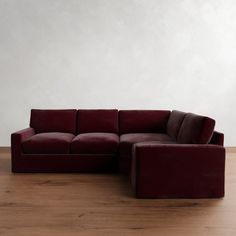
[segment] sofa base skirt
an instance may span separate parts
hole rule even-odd
[[[19,173],[49,173],[66,172],[64,173],[73,172],[87,173],[102,172],[117,172],[117,157],[113,155],[90,155],[68,154],[22,154],[21,156],[12,158],[12,172]]]
[[[119,171],[120,173],[125,175],[128,176],[130,175],[131,169],[132,156],[128,155],[120,155],[118,159],[118,165]]]

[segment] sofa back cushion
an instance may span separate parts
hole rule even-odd
[[[166,127],[169,116],[170,115],[170,111],[164,110],[120,110],[119,113],[119,130],[120,134],[131,133],[161,133],[166,132]]]
[[[207,144],[210,140],[214,131],[215,122],[216,121],[208,117],[197,115],[192,113],[188,113],[185,117],[183,121],[180,129],[178,134],[177,141],[180,143],[184,143],[203,144]]]
[[[114,133],[118,133],[118,110],[116,109],[90,109],[92,110],[84,109],[79,109],[77,113],[77,133],[84,133],[99,132]]]
[[[183,121],[185,116],[187,113],[175,110],[173,110],[170,115],[167,125],[167,133],[172,139],[177,140],[178,133]]]
[[[77,111],[74,109],[55,110],[51,110],[31,109],[30,127],[34,128],[36,133],[53,132],[58,132],[71,133],[75,134],[76,132],[76,115]]]

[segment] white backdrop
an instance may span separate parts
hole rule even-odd
[[[226,146],[236,146],[236,43],[236,0],[230,0],[51,0],[0,0],[0,146],[10,146],[10,133],[28,126],[31,108],[107,108],[130,109],[176,109],[193,112],[213,117],[217,123],[216,128],[225,133]]]

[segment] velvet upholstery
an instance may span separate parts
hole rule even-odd
[[[117,134],[109,133],[83,133],[85,134],[80,134],[75,137],[71,143],[71,153],[75,154],[116,154],[118,153],[119,141],[119,137]]]
[[[162,110],[122,110],[120,111],[119,112],[119,130],[120,134],[131,133],[165,133],[166,131],[166,127],[170,113],[170,111]]]
[[[123,155],[127,155],[125,154],[132,155],[132,148],[133,144],[146,141],[157,141],[171,143],[176,143],[176,141],[172,140],[167,134],[159,133],[134,133],[130,134],[124,134],[120,136],[120,154]]]
[[[70,172],[89,173],[113,172],[117,171],[117,165],[116,158],[114,158],[114,155],[104,155],[106,154],[101,155],[93,154],[89,155],[83,154],[21,154],[21,156],[16,159],[13,157],[12,162],[13,160],[12,170],[13,172],[22,173],[45,173],[43,172],[56,173],[61,172],[66,173]]]
[[[167,132],[166,132],[172,139],[177,140],[178,133],[183,121],[185,116],[187,113],[175,110],[173,110],[170,115],[167,125]]]
[[[214,131],[211,139],[209,143],[209,144],[213,144],[223,146],[224,144],[224,134],[216,131]]]
[[[55,132],[71,133],[75,134],[76,132],[76,115],[77,111],[75,109],[55,110],[48,110],[32,109],[31,112],[30,127],[34,128],[34,129],[36,133]]]
[[[11,134],[11,150],[12,162],[21,156],[22,152],[22,148],[21,144],[26,140],[36,134],[33,128],[27,128],[22,130],[21,130]],[[12,167],[14,164],[12,163]]]
[[[16,132],[11,135],[12,159],[12,172],[109,172],[116,171],[119,165],[121,173],[131,174],[132,185],[136,197],[145,198],[183,198],[222,197],[224,193],[224,171],[225,151],[223,146],[224,134],[214,131],[215,121],[207,117],[199,116],[194,114],[177,111],[143,110],[126,110],[121,111],[113,110],[61,110],[38,110],[32,109],[31,114],[30,128]]]
[[[141,198],[218,198],[224,196],[224,183],[225,161],[225,150],[223,147],[215,145],[177,144],[167,145],[169,144],[156,144],[147,142],[145,143],[139,143],[134,146],[131,177],[133,190],[136,197]]]
[[[133,145],[140,142],[149,141],[155,141],[161,143],[167,143],[171,144],[172,143],[176,143],[176,141],[172,140],[167,134],[157,133],[134,133],[132,134],[124,134],[120,136],[120,146],[119,151],[120,149],[119,164],[119,170],[124,174],[129,174],[131,169],[132,153]]]
[[[208,144],[213,134],[215,124],[214,120],[208,117],[197,115],[192,113],[188,113],[185,117],[180,128],[178,135],[177,140],[179,143],[190,144]]]
[[[49,133],[41,133],[34,135],[22,142],[22,148],[24,153],[31,154],[68,154],[70,151],[70,144],[75,135],[68,133],[51,132]]]
[[[77,133],[101,132],[112,133],[118,133],[118,110],[114,109],[95,109],[85,110],[80,109],[82,110],[78,110],[77,117]]]

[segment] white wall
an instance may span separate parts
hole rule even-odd
[[[236,146],[236,43],[236,0],[230,0],[51,0],[0,0],[0,146],[10,145],[10,133],[28,126],[30,108],[78,108],[159,109],[177,109],[194,112],[215,118],[217,122],[217,129],[225,133],[226,145],[231,146]]]

